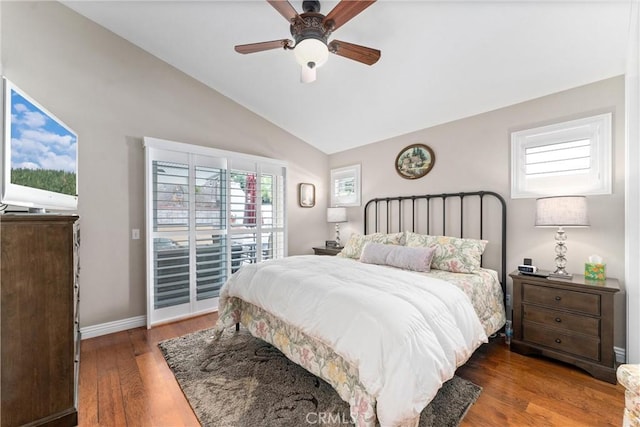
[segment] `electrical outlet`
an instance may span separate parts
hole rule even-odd
[[[132,240],[136,240],[140,239],[140,230],[138,229],[132,229],[131,234],[131,236]]]
[[[506,297],[506,302],[507,308],[510,308],[512,305],[511,298],[511,294],[507,294]]]

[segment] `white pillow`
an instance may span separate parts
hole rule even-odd
[[[429,247],[411,247],[381,244],[371,242],[364,245],[360,258],[361,262],[366,263],[391,266],[403,269],[422,272],[426,272],[430,271],[430,267],[433,256],[436,249]]]

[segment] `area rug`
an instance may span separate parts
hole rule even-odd
[[[289,360],[273,346],[252,336],[245,329],[237,332],[232,329],[226,331],[219,341],[211,342],[212,330],[205,330],[162,342],[158,345],[203,427],[299,427],[307,425],[340,426],[350,425],[349,406],[338,395],[330,385]],[[481,387],[456,376],[443,385],[434,399],[422,412],[419,427],[457,426],[468,409],[480,395]]]

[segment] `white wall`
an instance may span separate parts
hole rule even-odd
[[[626,107],[626,180],[627,185],[626,198],[626,277],[628,294],[627,303],[628,314],[627,327],[627,363],[640,363],[640,314],[638,308],[640,304],[640,242],[640,172],[638,168],[640,164],[640,21],[640,5],[633,1],[630,15],[631,19],[625,81]]]
[[[330,168],[362,163],[362,204],[374,197],[480,190],[490,190],[500,193],[507,200],[508,242],[507,270],[514,270],[524,257],[532,258],[536,265],[544,269],[554,269],[555,230],[534,228],[535,199],[510,199],[510,132],[604,112],[613,112],[613,195],[587,197],[591,227],[584,229],[567,229],[568,271],[582,274],[586,258],[595,252],[605,258],[608,275],[619,279],[624,289],[624,198],[625,194],[624,181],[624,80],[621,76],[475,116],[411,133],[330,156]],[[394,170],[394,161],[400,150],[413,143],[423,143],[433,148],[436,158],[434,168],[427,176],[416,180],[404,180]],[[621,292],[616,295],[615,342],[616,347],[625,347],[625,293]],[[348,237],[352,231],[362,232],[362,207],[348,209],[349,223],[341,228],[343,237]]]
[[[311,247],[325,241],[325,228],[327,156],[309,145],[101,27],[56,2],[0,2],[2,11],[1,36],[3,73],[19,87],[68,124],[79,136],[79,214],[81,218],[81,289],[80,320],[83,327],[145,315],[145,239],[130,240],[130,229],[144,230],[144,163],[142,137],[148,136],[280,159],[288,161],[289,254],[312,253]],[[300,181],[318,185],[318,200],[315,208],[304,209],[297,206],[297,185]],[[308,224],[322,224],[316,229]]]

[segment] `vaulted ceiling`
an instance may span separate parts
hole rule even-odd
[[[326,153],[330,154],[615,76],[624,73],[631,1],[422,1],[380,0],[337,30],[331,38],[380,49],[383,55],[376,65],[369,66],[334,55],[317,71],[317,81],[307,84],[300,83],[300,68],[295,61],[293,52],[280,49],[245,55],[235,53],[233,45],[290,38],[289,23],[265,0],[227,1],[86,1],[62,1],[67,6],[147,51]],[[321,13],[327,14],[338,2],[321,1]],[[291,1],[292,6],[301,14],[302,1]]]

